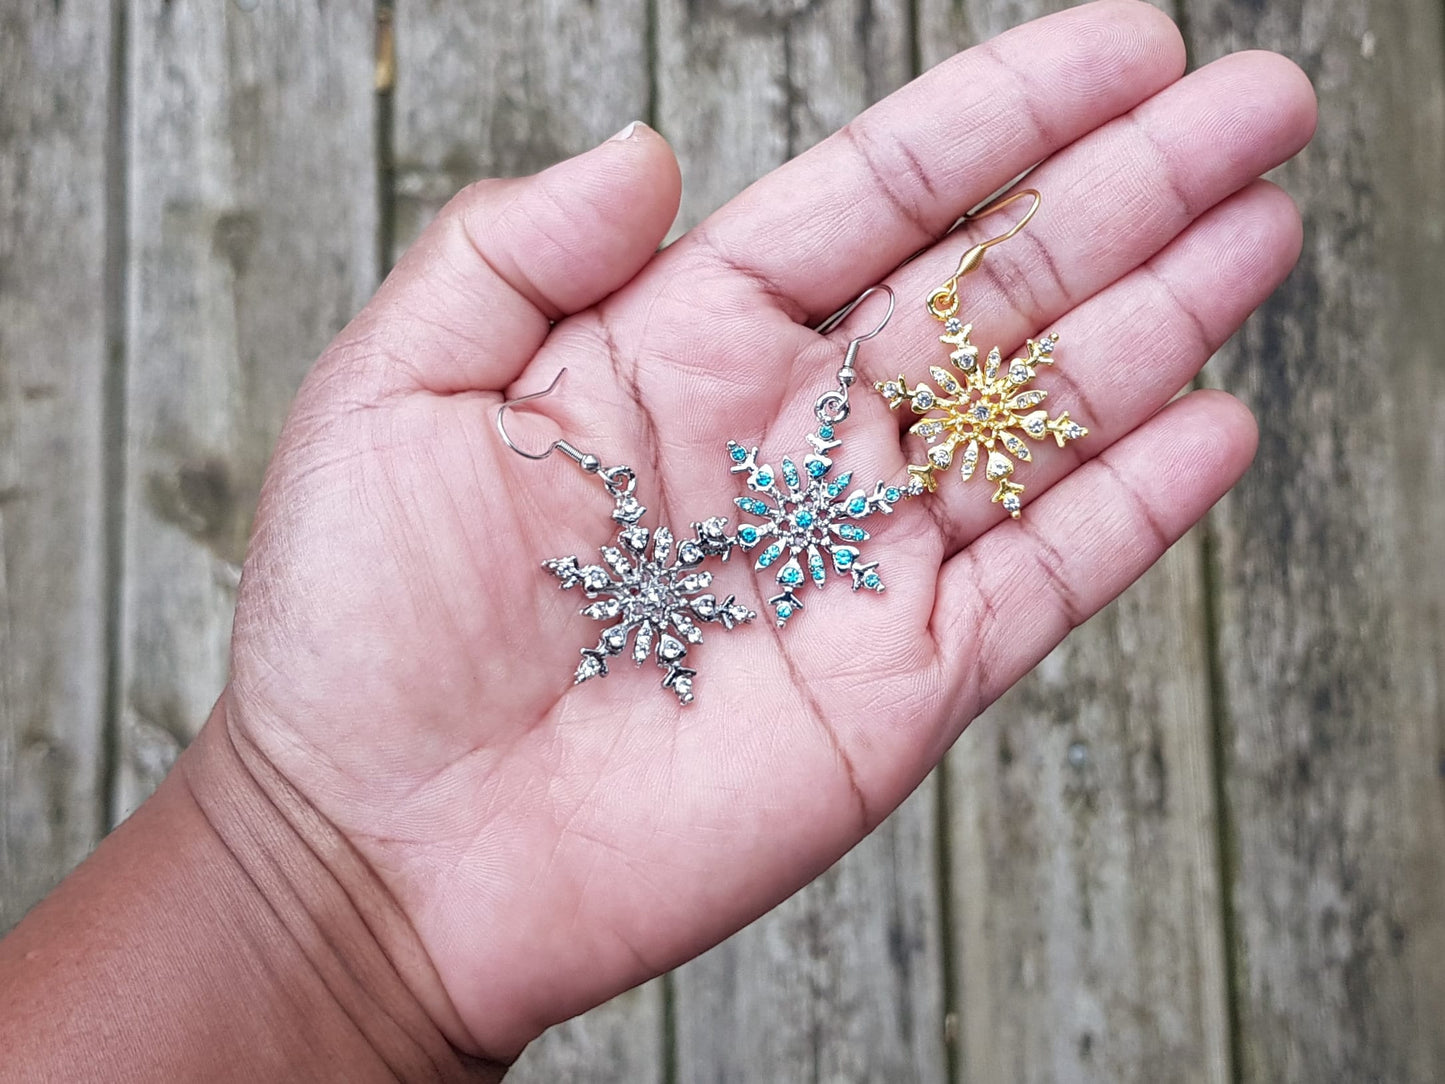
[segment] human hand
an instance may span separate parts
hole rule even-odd
[[[453,1043],[506,1060],[545,1027],[696,954],[782,899],[841,856],[904,798],[978,712],[1144,570],[1240,476],[1254,451],[1253,423],[1233,399],[1202,391],[1164,406],[1293,265],[1301,239],[1290,199],[1257,177],[1302,147],[1315,121],[1310,87],[1289,62],[1262,53],[1231,57],[1182,80],[1183,44],[1167,18],[1143,4],[1105,2],[1038,21],[952,59],[752,188],[658,255],[678,201],[677,165],[662,139],[644,127],[531,179],[484,182],[460,194],[404,258],[372,303],[327,350],[302,389],[270,469],[243,578],[222,725],[342,833],[414,928],[427,966],[398,965]],[[739,559],[717,566],[713,588],[760,611],[759,620],[732,632],[704,625],[695,703],[682,709],[651,667],[571,686],[579,652],[599,631],[539,562],[612,543],[611,500],[562,457],[527,463],[499,443],[491,419],[501,398],[539,390],[565,365],[568,382],[513,426],[538,447],[557,433],[609,464],[631,464],[651,522],[680,528],[714,514],[737,518],[723,447],[733,437],[773,462],[805,451],[815,397],[831,385],[847,338],[875,321],[868,307],[826,340],[806,328],[879,279],[895,287],[901,306],[886,333],[864,347],[839,461],[859,482],[903,477],[900,419],[866,385],[939,362],[938,328],[920,305],[970,241],[954,236],[898,272],[892,269],[980,200],[1041,159],[1029,182],[1046,196],[1038,218],[962,283],[963,311],[984,347],[1057,330],[1059,363],[1037,379],[1091,434],[1062,450],[1044,446],[1018,477],[1028,485],[1023,520],[1010,521],[981,485],[945,477],[937,492],[867,522],[889,587],[881,597],[830,584],[780,634],[763,604],[774,586]]]

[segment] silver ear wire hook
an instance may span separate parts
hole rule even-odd
[[[866,341],[882,331],[892,317],[894,311],[895,297],[893,290],[885,284],[880,284],[868,288],[845,306],[817,325],[814,329],[819,335],[825,335],[832,331],[874,292],[886,292],[889,298],[889,307],[883,319],[875,329],[852,341],[857,342]]]
[[[530,452],[518,446],[511,438],[505,429],[505,414],[509,408],[547,396],[554,391],[566,371],[565,367],[560,369],[550,384],[543,390],[501,402],[495,417],[495,424],[503,441],[513,452],[529,460],[544,460],[555,451],[559,451],[571,459],[585,472],[599,476],[609,493],[616,499],[628,498],[635,488],[636,476],[632,468],[624,465],[602,468],[600,459],[595,455],[582,452],[563,438],[555,439],[542,453]]]
[[[505,415],[507,410],[520,404],[542,398],[551,394],[567,371],[565,367],[560,369],[549,385],[543,390],[501,402],[498,408],[495,419],[496,426],[503,441],[511,450],[529,460],[545,460],[555,451],[561,451],[589,473],[596,473],[600,468],[600,460],[594,455],[583,453],[564,439],[557,438],[541,453],[527,451],[517,445],[508,434],[505,427]]]
[[[825,334],[838,326],[843,320],[872,294],[881,292],[888,296],[888,308],[881,321],[871,330],[852,339],[847,346],[843,363],[837,374],[838,388],[821,395],[815,405],[815,414],[822,423],[829,425],[845,420],[849,413],[848,390],[856,381],[855,361],[861,344],[882,332],[894,313],[896,297],[890,286],[880,284],[868,288],[850,303],[814,328],[820,334]]]

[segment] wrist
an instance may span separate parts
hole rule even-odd
[[[472,1056],[477,1048],[462,1024],[412,926],[391,895],[353,847],[259,751],[230,716],[226,691],[199,737],[178,763],[176,775],[212,835],[219,862],[231,870],[235,886],[245,897],[234,902],[255,925],[249,940],[279,957],[265,966],[291,978],[293,999],[297,986],[337,1031],[349,1031],[400,1080],[499,1080],[506,1067]]]
[[[129,1080],[500,1080],[504,1067],[461,1054],[446,1032],[446,1002],[439,983],[428,992],[429,962],[400,912],[340,836],[238,739],[225,717],[224,702],[158,790],[0,944],[0,1079]]]

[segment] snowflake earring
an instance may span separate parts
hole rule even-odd
[[[938,390],[923,382],[910,388],[903,376],[874,384],[893,410],[907,402],[914,413],[925,416],[908,430],[924,438],[930,446],[925,463],[908,466],[909,475],[931,493],[937,488],[937,473],[948,469],[957,460],[963,481],[971,480],[985,452],[984,477],[997,486],[991,501],[1002,504],[1012,518],[1020,517],[1022,485],[1013,481],[1014,459],[1030,463],[1032,456],[1024,435],[1039,441],[1052,434],[1059,446],[1087,435],[1088,430],[1070,419],[1067,411],[1051,419],[1046,410],[1033,410],[1048,396],[1045,390],[1027,388],[1040,365],[1050,364],[1058,336],[1052,333],[1026,343],[1024,355],[1011,360],[1003,371],[999,348],[992,348],[980,366],[977,347],[969,341],[973,325],[959,320],[958,280],[980,266],[987,249],[1013,237],[1027,225],[1042,201],[1039,192],[1028,188],[1000,199],[969,218],[981,219],[1024,197],[1032,197],[1033,203],[1018,223],[1001,235],[972,247],[963,255],[954,274],[927,297],[928,313],[945,324],[940,341],[953,349],[948,359],[963,379],[939,365],[929,367]]]
[[[579,586],[591,603],[580,610],[586,617],[615,623],[604,629],[595,648],[583,648],[573,685],[608,674],[608,659],[621,655],[632,640],[631,659],[639,666],[651,655],[666,673],[662,682],[684,706],[692,701],[695,671],[685,666],[689,646],[702,642],[700,622],[720,624],[728,630],[757,616],[730,595],[720,600],[706,591],[713,573],[698,568],[711,556],[726,560],[734,543],[726,532],[727,520],[717,516],[692,525],[693,537],[676,542],[672,530],[662,525],[651,531],[638,523],[646,510],[635,497],[636,473],[626,465],[603,467],[597,456],[584,453],[560,438],[539,453],[525,451],[513,442],[505,428],[506,409],[551,393],[566,370],[562,369],[546,389],[499,405],[495,425],[507,447],[527,459],[540,460],[559,450],[587,473],[597,477],[614,501],[611,517],[618,524],[617,545],[599,547],[604,564],[580,564],[576,556],[547,559],[541,566],[557,577],[563,590]]]
[[[889,515],[897,501],[923,493],[924,483],[913,478],[906,489],[877,482],[870,493],[860,488],[844,495],[853,475],[848,471],[830,480],[833,452],[842,445],[836,431],[849,414],[848,390],[857,379],[854,364],[861,344],[881,332],[894,312],[894,293],[888,286],[874,286],[815,330],[826,334],[875,291],[888,295],[888,310],[878,327],[850,341],[837,376],[838,387],[821,395],[814,406],[819,428],[805,437],[813,450],[802,458],[801,467],[790,458],[782,458],[779,470],[757,460],[758,450],[729,440],[727,447],[731,474],[747,472],[746,486],[756,496],[739,496],[734,502],[745,513],[762,518],[762,522],[740,524],[735,541],[745,552],[761,547],[754,566],[758,571],[779,565],[775,578],[782,591],[769,599],[779,629],[804,605],[796,593],[810,581],[820,589],[828,579],[826,553],[836,573],[849,575],[854,590],[884,591],[877,562],[864,562],[858,544],[871,536],[859,522],[879,511]]]

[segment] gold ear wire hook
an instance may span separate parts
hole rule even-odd
[[[1024,189],[1007,195],[965,218],[966,222],[981,220],[1024,198],[1031,198],[1033,202],[1020,220],[1004,233],[973,246],[963,253],[956,270],[941,286],[930,294],[927,303],[930,313],[942,321],[954,314],[958,308],[957,285],[959,280],[980,265],[988,249],[1011,239],[1027,226],[1041,204],[1041,194],[1035,189]]]
[[[526,451],[517,445],[508,434],[505,427],[505,415],[507,410],[523,403],[539,399],[551,394],[567,371],[565,367],[560,369],[549,385],[540,391],[504,401],[499,405],[495,418],[495,424],[504,443],[514,452],[529,460],[542,460],[547,458],[555,451],[561,451],[590,473],[598,471],[599,462],[596,456],[583,453],[564,439],[558,438],[540,453]]]

